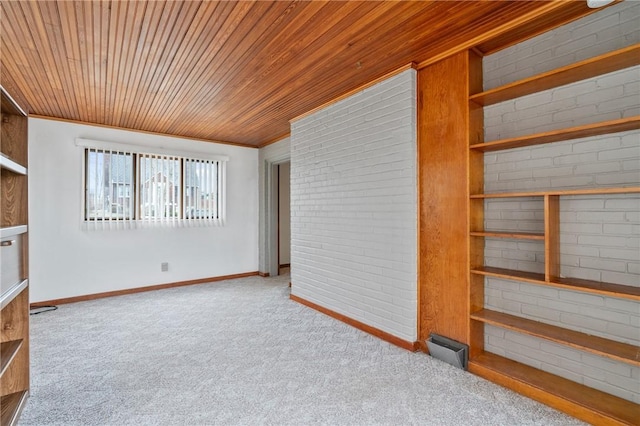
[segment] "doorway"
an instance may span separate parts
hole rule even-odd
[[[290,203],[290,162],[286,162],[278,165],[278,255],[278,276],[286,268],[290,267],[291,244]]]
[[[264,275],[269,276],[276,276],[280,274],[280,266],[290,264],[291,241],[290,226],[290,158],[282,158],[272,162],[265,161],[265,183],[264,250]]]

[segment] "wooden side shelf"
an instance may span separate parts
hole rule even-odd
[[[480,105],[486,106],[568,84],[619,70],[640,64],[640,43],[605,54],[528,78],[470,96],[470,100]]]
[[[6,368],[11,362],[15,356],[22,345],[23,341],[21,338],[20,340],[16,340],[4,342],[0,343],[0,378],[4,373]]]
[[[27,390],[18,392],[2,396],[0,400],[0,424],[3,426],[16,424],[18,418],[26,402],[28,394]]]
[[[20,414],[29,394],[30,370],[29,363],[29,299],[28,260],[28,114],[4,88],[0,85],[0,179],[0,236],[3,240],[0,293],[0,426],[12,426],[17,424]]]
[[[477,321],[540,338],[605,357],[633,365],[640,366],[640,347],[571,330],[507,314],[486,309],[483,309],[470,315],[472,319]]]
[[[544,274],[513,270],[501,268],[484,266],[470,270],[472,274],[487,276],[511,280],[515,280],[538,285],[545,285],[559,288],[612,297],[640,301],[640,287],[629,286],[574,278],[553,278],[546,282]]]
[[[4,309],[4,307],[11,303],[28,285],[28,279],[25,279],[12,287],[4,293],[0,295],[0,308]]]
[[[469,371],[504,386],[593,424],[637,425],[640,418],[640,405],[543,371],[491,353],[485,352],[469,360]]]
[[[518,137],[471,145],[470,148],[478,151],[485,152],[524,147],[587,137],[620,132],[631,130],[640,129],[640,116],[635,116],[626,118],[579,126]]]
[[[625,194],[632,193],[640,193],[640,187],[614,187],[610,188],[599,188],[564,190],[533,191],[531,192],[511,192],[487,194],[470,194],[471,199],[507,198],[534,197],[543,197],[547,195],[556,196],[589,195]]]
[[[470,232],[471,236],[496,238],[513,239],[538,240],[544,240],[545,237],[544,234],[538,233],[522,233],[504,232],[500,232],[484,231],[482,232]]]

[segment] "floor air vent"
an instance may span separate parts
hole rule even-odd
[[[443,336],[432,333],[426,342],[430,355],[463,370],[467,370],[468,354],[468,345],[456,341]]]

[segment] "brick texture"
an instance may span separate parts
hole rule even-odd
[[[574,22],[489,56],[484,61],[484,89],[488,90],[517,80],[548,71],[640,42],[640,1],[627,0]]]
[[[416,72],[408,70],[292,123],[291,132],[291,234],[292,294],[409,341],[416,340],[417,265],[416,112]]]
[[[485,192],[505,192],[629,186],[640,186],[640,131],[631,131],[537,146],[489,153],[485,154]],[[560,202],[561,275],[640,287],[640,194],[601,196],[564,196]],[[523,97],[485,108],[485,140],[488,141],[640,114],[640,67],[638,66]],[[486,89],[640,42],[640,3],[627,1],[611,7],[520,44],[484,58],[484,80]],[[640,345],[640,304],[631,301],[498,279],[486,279],[485,303],[488,308],[635,345]],[[485,338],[485,349],[621,397],[640,403],[640,368],[517,333],[488,326]],[[489,230],[544,232],[543,200],[532,198],[515,199],[493,199],[485,201],[485,227]],[[544,247],[542,243],[507,240],[486,239],[485,259],[487,265],[534,272],[544,272]]]

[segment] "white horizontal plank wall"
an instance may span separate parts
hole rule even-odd
[[[416,71],[410,69],[292,123],[291,134],[291,234],[292,294],[408,341],[415,341],[417,333],[417,222],[416,155]]]
[[[29,118],[30,286],[31,302],[36,302],[183,281],[258,271],[258,150],[254,149],[129,131],[49,120]],[[160,147],[185,151],[208,152],[212,155],[228,155],[226,187],[227,220],[225,226],[188,228],[159,228],[101,231],[85,231],[82,226],[82,148],[75,145],[76,137],[103,141]],[[161,262],[169,262],[168,272],[161,272]]]
[[[619,133],[485,154],[485,192],[508,192],[640,185],[640,131]],[[560,204],[561,275],[640,287],[640,195],[623,195],[562,197]],[[626,117],[640,114],[640,66],[627,69],[516,99],[485,108],[485,141],[492,140]],[[640,3],[627,1],[611,7],[483,59],[486,89],[640,42]],[[487,279],[485,294],[487,308],[623,342],[640,345],[640,306],[637,302],[505,280]],[[492,326],[486,326],[486,346],[487,350],[621,397],[640,403],[640,368]],[[544,232],[542,198],[502,199],[485,202],[485,228],[491,230]],[[486,239],[485,265],[542,273],[544,269],[544,247],[542,243],[521,241]]]

